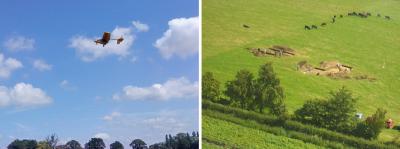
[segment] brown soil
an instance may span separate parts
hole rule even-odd
[[[286,46],[276,45],[272,46],[274,47],[266,48],[249,48],[249,51],[254,54],[253,55],[258,57],[267,56],[273,56],[277,57],[288,56],[294,56],[296,51]]]

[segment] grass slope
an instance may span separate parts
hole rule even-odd
[[[315,148],[323,148],[323,147],[312,145],[314,144],[305,143],[299,140],[287,138],[288,137],[277,136],[255,129],[245,127],[232,123],[217,119],[212,118],[207,116],[203,116],[203,138],[207,138],[205,140],[214,140],[229,147],[244,148],[310,148],[308,149]],[[210,145],[210,143],[206,143],[208,144],[203,148],[209,148],[215,148],[211,146],[217,146],[215,145]]]
[[[359,98],[358,105],[358,111],[370,116],[379,106],[388,110],[388,116],[398,121],[400,120],[400,93],[398,89],[400,85],[400,65],[398,65],[400,54],[400,1],[393,0],[376,1],[368,0],[364,1],[358,0],[328,0],[324,1],[310,0],[285,0],[281,1],[265,0],[254,0],[250,1],[242,0],[203,0],[203,18],[202,22],[203,38],[203,65],[203,72],[210,71],[214,73],[217,79],[223,83],[232,79],[237,71],[241,69],[248,69],[256,74],[260,65],[268,61],[272,61],[286,93],[286,103],[290,112],[300,108],[305,100],[327,97],[329,91],[338,89],[343,85],[353,91],[355,96]],[[306,75],[296,71],[296,62],[306,60],[315,65],[324,60],[338,60],[343,63],[354,66],[353,74],[365,74],[379,79],[373,83],[366,80],[335,80],[325,77]],[[268,47],[274,45],[287,45],[295,49],[299,55],[294,57],[277,58],[269,57],[255,57],[246,50],[247,47]],[[319,24],[323,22],[329,22],[332,15],[345,14],[350,11],[370,11],[374,16],[365,19],[347,16],[337,20],[335,24],[330,23],[322,29],[307,31],[303,29],[304,25]],[[379,137],[384,140],[391,140],[398,133],[387,130]],[[389,21],[382,18],[374,17],[378,13],[391,16],[393,19]],[[243,24],[249,25],[250,29],[242,28]]]

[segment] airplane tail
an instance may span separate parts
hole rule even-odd
[[[121,37],[117,39],[117,44],[120,44],[124,39],[122,36]]]

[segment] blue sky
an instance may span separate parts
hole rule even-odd
[[[0,18],[2,18],[0,33],[0,148],[4,148],[15,138],[24,139],[24,138],[41,140],[55,132],[63,143],[72,139],[78,140],[82,145],[94,136],[103,137],[107,145],[118,139],[126,145],[133,139],[140,138],[149,144],[163,141],[166,133],[190,132],[198,130],[198,30],[199,26],[198,9],[198,0],[144,1],[123,0],[114,2],[98,0],[78,1],[79,0],[64,1],[38,0],[34,1],[6,0],[0,2]],[[100,37],[104,31],[112,32],[112,36],[126,38],[120,46],[112,41],[104,47],[93,42],[96,37]]]

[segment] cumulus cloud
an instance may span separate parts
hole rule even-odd
[[[106,114],[103,118],[103,120],[107,121],[111,121],[116,118],[121,116],[121,113],[119,112],[112,112],[111,114],[107,115]]]
[[[129,137],[135,136],[144,140],[150,144],[158,142],[164,138],[165,134],[175,134],[181,132],[194,131],[198,130],[199,126],[198,117],[198,111],[199,113],[197,106],[189,109],[168,109],[158,110],[150,112],[144,112],[124,113],[117,119],[115,119],[106,123],[102,123],[98,129],[102,132],[112,132],[113,138],[117,140],[121,140],[123,144],[129,144],[132,138]],[[125,131],[133,128],[141,128],[134,131]],[[130,138],[128,141],[126,138]]]
[[[75,49],[77,54],[81,59],[82,60],[88,62],[96,60],[100,58],[103,58],[107,56],[113,56],[111,55],[122,57],[129,55],[129,49],[133,44],[135,37],[132,33],[132,28],[116,27],[111,33],[111,38],[113,39],[120,38],[121,36],[125,39],[124,40],[123,42],[119,44],[114,40],[110,40],[110,42],[104,47],[101,45],[96,45],[94,41],[101,38],[102,37],[94,37],[92,38],[84,36],[76,36],[72,38],[71,37],[71,42],[69,46]]]
[[[147,32],[149,30],[149,26],[148,25],[143,23],[139,21],[133,21],[132,23],[135,28],[140,32]]]
[[[111,136],[107,133],[98,133],[93,136],[96,138],[100,138],[104,140],[108,140],[110,137]]]
[[[62,82],[61,80],[60,87],[64,88],[68,86],[69,84],[68,80],[63,80]]]
[[[5,58],[3,54],[0,53],[0,78],[8,78],[14,70],[18,69],[23,67],[22,63],[16,59],[12,58]]]
[[[52,69],[52,65],[48,64],[43,60],[37,59],[39,60],[35,60],[33,63],[33,67],[38,70],[41,71],[45,71],[50,70]]]
[[[159,49],[159,51],[164,58],[167,59],[171,58],[174,54],[182,58],[186,58],[187,57],[195,54],[198,52],[199,40],[199,17],[193,17],[191,18],[178,18],[168,21],[169,28],[164,34],[164,35],[155,42],[154,46]]]
[[[74,91],[78,89],[78,87],[77,87],[72,84],[67,80],[62,80],[59,85],[60,87],[61,88],[67,91]]]
[[[176,128],[181,128],[185,127],[185,124],[176,119],[177,118],[164,116],[159,116],[157,117],[150,118],[143,120],[143,122],[144,124],[150,126],[151,128],[158,129],[167,129],[171,126],[178,127]]]
[[[114,94],[113,99],[116,100],[124,99],[129,100],[166,100],[175,99],[188,98],[197,97],[198,95],[198,83],[196,82],[191,82],[187,79],[183,77],[175,79],[171,79],[162,84],[158,84],[158,83],[151,85],[153,86],[145,87],[140,87],[129,85],[124,87],[121,93]]]
[[[13,88],[9,88],[4,86],[0,86],[0,107],[10,106],[23,107],[32,107],[50,104],[52,102],[52,98],[47,95],[42,89],[38,88],[35,87],[30,84],[24,83],[17,83]]]
[[[15,36],[17,37],[13,37],[4,42],[4,46],[8,49],[12,51],[18,51],[29,50],[33,50],[34,48],[35,40],[33,38],[29,38],[22,36]]]

